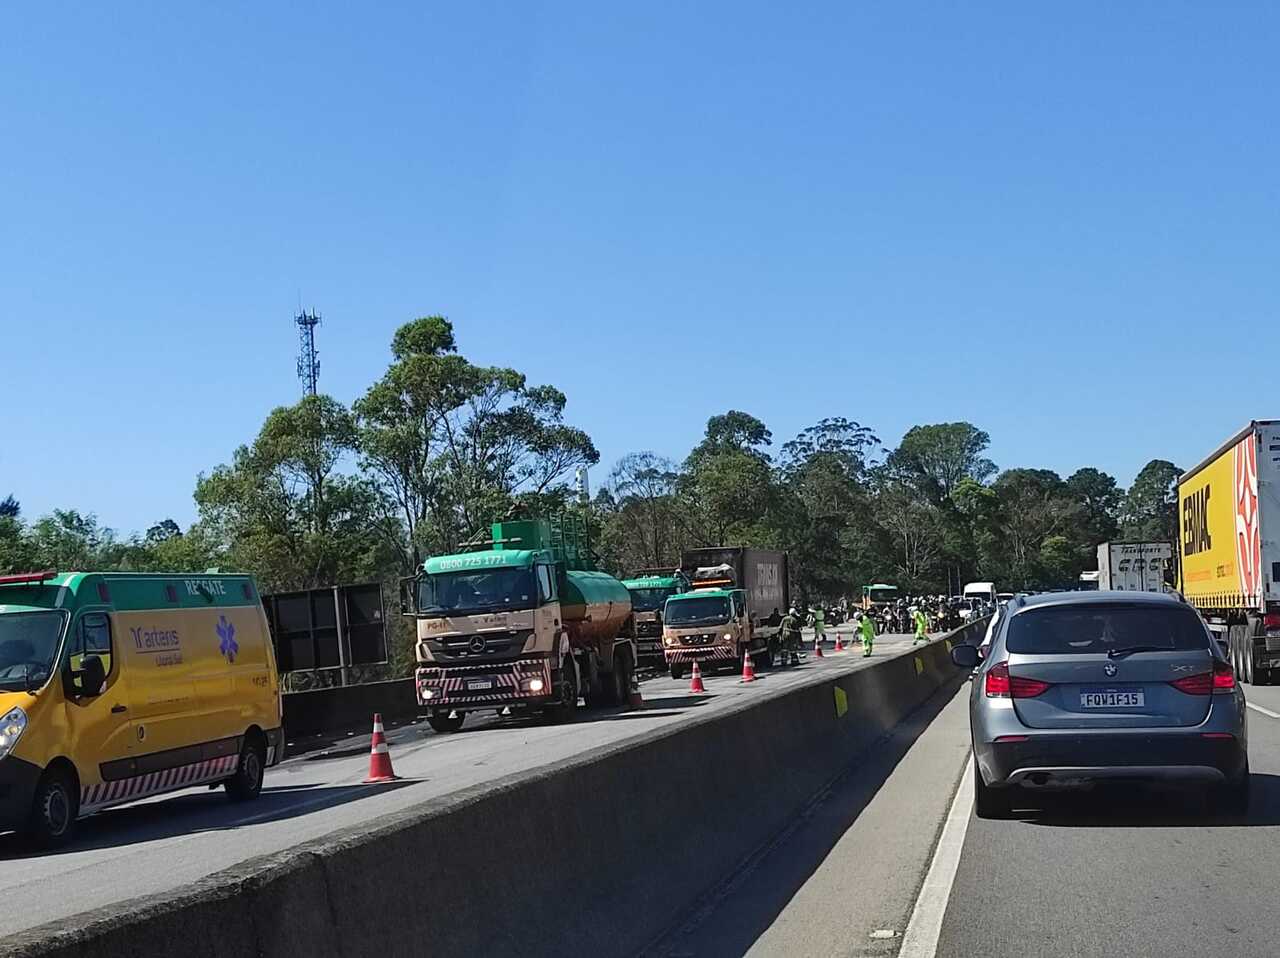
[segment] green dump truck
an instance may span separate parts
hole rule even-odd
[[[597,569],[584,524],[573,515],[554,518],[494,523],[490,539],[470,543],[466,552],[428,558],[416,575],[402,583],[402,607],[416,619],[416,695],[436,732],[456,731],[469,711],[540,711],[563,717],[573,713],[581,696],[590,704],[627,702],[636,661],[631,596],[621,581]]]
[[[676,569],[647,569],[635,572],[630,578],[623,580],[623,584],[631,595],[638,660],[643,663],[664,666],[662,641],[663,621],[663,607],[669,597],[688,591],[689,581]]]

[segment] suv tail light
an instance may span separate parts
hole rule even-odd
[[[987,697],[1002,697],[1020,699],[1037,697],[1049,689],[1052,684],[1040,680],[1018,676],[1011,676],[1006,662],[1001,662],[990,668],[985,675],[985,693]]]
[[[1186,694],[1195,695],[1203,695],[1234,692],[1236,683],[1233,670],[1229,663],[1215,661],[1212,672],[1205,672],[1175,680],[1169,684]]]

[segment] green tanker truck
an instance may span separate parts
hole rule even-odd
[[[540,711],[564,718],[573,713],[581,696],[590,704],[627,702],[636,661],[631,597],[621,581],[596,569],[584,525],[572,515],[547,519],[493,523],[490,539],[469,544],[467,552],[428,558],[416,575],[402,583],[402,605],[416,620],[416,692],[433,729],[439,732],[457,731],[470,711]]]
[[[639,661],[664,667],[664,656],[662,644],[663,610],[666,600],[670,597],[689,590],[689,580],[677,569],[645,569],[636,572],[622,583],[631,595],[634,623],[636,647]]]

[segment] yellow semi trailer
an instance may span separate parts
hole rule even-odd
[[[1238,677],[1246,683],[1263,684],[1280,673],[1280,482],[1280,420],[1253,420],[1196,467],[1184,474],[1178,482],[1180,591],[1200,612],[1225,646]]]

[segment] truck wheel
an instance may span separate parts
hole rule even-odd
[[[677,664],[672,664],[669,668],[669,675],[674,680],[679,680],[683,678],[684,674],[684,669],[683,665]]]
[[[772,648],[766,647],[765,651],[758,657],[758,663],[760,668],[769,669],[773,667],[774,663],[774,654]]]
[[[632,669],[629,656],[624,653],[619,657],[615,657],[614,669],[612,675],[611,694],[614,705],[623,705],[628,703],[630,696]]]
[[[78,795],[73,775],[65,770],[55,767],[46,771],[36,789],[29,818],[23,831],[23,837],[31,844],[39,848],[50,848],[66,844],[72,836],[79,809]]]
[[[567,721],[571,719],[576,711],[579,692],[577,681],[576,672],[571,661],[566,660],[562,665],[561,671],[560,700],[555,704],[548,707],[547,712],[557,721]]]
[[[435,732],[442,734],[452,733],[461,729],[465,720],[465,713],[458,712],[452,713],[445,710],[435,710],[428,716],[428,723]]]
[[[1255,669],[1254,665],[1255,653],[1254,644],[1251,637],[1246,633],[1244,639],[1242,651],[1243,663],[1243,680],[1245,684],[1251,685],[1255,685]]]
[[[223,783],[228,795],[234,802],[247,801],[257,798],[261,791],[265,770],[265,746],[257,735],[246,735],[233,776]]]

